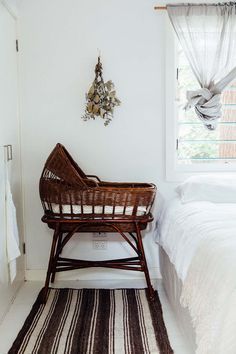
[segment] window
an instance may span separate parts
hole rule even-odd
[[[184,109],[186,102],[186,91],[191,90],[196,90],[199,86],[186,57],[175,36],[173,31],[170,27],[167,32],[166,45],[166,172],[168,180],[180,180],[191,172],[198,172],[219,171],[226,172],[231,171],[236,171],[236,81],[232,82],[222,93],[222,116],[215,131],[207,130],[202,123],[197,117],[194,109],[186,111]]]

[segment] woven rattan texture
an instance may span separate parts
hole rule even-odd
[[[130,220],[141,219],[146,220],[150,218],[150,212],[156,193],[156,188],[154,184],[142,183],[128,183],[106,182],[102,181],[96,176],[89,176],[84,173],[70,155],[63,145],[57,144],[47,160],[44,167],[40,180],[40,195],[45,214],[49,219],[53,218],[64,219],[100,219],[111,219]],[[138,207],[144,207],[145,211],[140,215],[138,215]],[[90,206],[91,211],[89,214],[84,212],[84,207]],[[116,207],[123,207],[122,212],[116,213]],[[81,206],[79,213],[75,213],[75,206]],[[112,207],[107,215],[105,211],[107,206]],[[127,214],[126,209],[132,207],[132,213]],[[63,205],[67,205],[67,213],[63,212]],[[94,211],[96,206],[100,206],[99,213]],[[54,205],[58,205],[56,213]],[[68,214],[68,205],[70,211]]]

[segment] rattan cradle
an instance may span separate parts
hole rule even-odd
[[[144,252],[140,230],[144,230],[149,222],[153,220],[151,209],[155,197],[156,189],[155,184],[141,183],[127,183],[105,182],[100,180],[97,176],[91,175],[86,175],[72,158],[63,145],[57,144],[47,160],[44,167],[40,180],[40,196],[44,211],[43,222],[47,223],[50,228],[54,229],[54,236],[51,251],[45,288],[44,301],[45,301],[50,278],[53,283],[56,272],[74,269],[99,266],[123,269],[144,271],[148,285],[150,295],[153,291],[150,281]],[[104,261],[91,261],[70,259],[60,257],[61,252],[73,235],[82,232],[118,232],[130,245],[136,253],[136,256],[122,259],[115,259]],[[125,233],[129,233],[128,237]]]

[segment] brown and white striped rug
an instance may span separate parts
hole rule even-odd
[[[149,302],[144,289],[121,289],[117,290],[95,289],[50,289],[48,299],[45,305],[39,303],[40,294],[8,354],[107,354],[131,354],[156,353],[167,354],[172,353],[162,315],[161,303],[156,292],[154,302]]]

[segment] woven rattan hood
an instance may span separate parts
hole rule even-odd
[[[45,170],[54,175],[55,179],[59,179],[62,180],[68,184],[76,186],[80,186],[82,189],[87,188],[92,186],[96,186],[96,183],[87,178],[87,176],[73,159],[69,153],[63,145],[59,143],[57,144],[49,156],[45,164],[43,174],[45,174]]]

